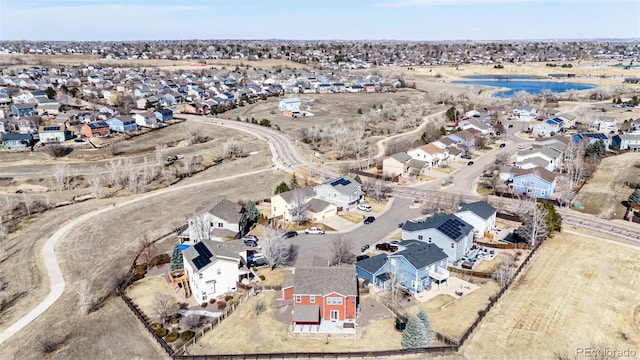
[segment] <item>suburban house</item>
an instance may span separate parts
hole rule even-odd
[[[414,149],[408,151],[407,154],[413,159],[426,162],[429,167],[437,167],[446,163],[448,159],[448,150],[436,146],[432,144],[426,144]]]
[[[630,123],[630,129],[632,132],[636,132],[640,131],[640,118],[636,119]]]
[[[619,129],[618,124],[618,119],[612,116],[592,115],[589,121],[589,131],[600,132],[606,134],[610,134],[617,133]]]
[[[123,115],[125,116],[114,117],[107,120],[106,122],[109,126],[110,130],[114,132],[119,132],[121,133],[137,131],[138,130],[138,126],[136,123],[135,119],[128,115]]]
[[[513,112],[513,116],[519,120],[525,121],[529,121],[537,117],[537,113],[535,108],[530,106],[518,106],[514,108]]]
[[[538,148],[545,147],[559,153],[564,153],[568,144],[571,142],[571,138],[560,135],[556,135],[548,138],[539,138],[535,140],[533,147]]]
[[[13,116],[19,117],[23,117],[32,116],[36,114],[35,106],[37,105],[29,103],[24,103],[22,104],[13,104],[11,107],[11,112]]]
[[[271,218],[282,219],[287,222],[291,222],[295,220],[291,212],[298,197],[305,203],[308,203],[316,194],[312,187],[306,186],[301,188],[277,194],[273,195],[270,202],[271,208]]]
[[[602,140],[606,149],[608,150],[610,146],[610,141],[606,134],[600,133],[581,133],[572,135],[571,140],[576,143],[583,141],[587,141],[590,145],[597,141]]]
[[[34,142],[32,134],[28,133],[27,134],[11,133],[2,133],[2,144],[4,149],[10,149],[23,148],[30,147]]]
[[[612,141],[611,148],[619,150],[640,151],[640,134],[622,134],[613,136]]]
[[[327,218],[332,216],[337,215],[337,206],[324,200],[317,198],[311,198],[307,204],[307,217],[313,221],[321,221]]]
[[[573,115],[566,113],[562,112],[560,112],[555,114],[555,117],[562,120],[564,125],[564,128],[567,129],[575,128],[576,124],[576,117]]]
[[[530,124],[529,128],[531,131],[532,136],[539,137],[548,137],[553,136],[559,133],[563,127],[563,121],[557,117],[553,119],[549,119],[545,121],[538,123]]]
[[[525,150],[517,152],[516,161],[521,169],[523,164],[526,160],[538,158],[542,159],[544,161],[540,164],[544,164],[544,168],[549,171],[554,171],[559,169],[562,163],[563,159],[563,154],[555,151],[549,148],[543,147],[538,148],[534,148],[530,150]]]
[[[296,266],[294,274],[286,275],[283,281],[282,290],[283,299],[293,301],[292,324],[293,332],[321,333],[326,332],[332,332],[331,329],[337,327],[343,330],[351,330],[355,333],[355,325],[358,312],[359,301],[358,282],[356,272],[352,266],[329,266],[325,263],[311,266]]]
[[[444,136],[439,139],[435,141],[434,141],[430,143],[440,148],[445,149],[445,148],[449,149],[456,146],[457,144],[455,141],[445,136]]]
[[[85,137],[91,138],[96,137],[103,137],[110,134],[111,131],[108,123],[103,121],[98,122],[93,122],[86,124],[82,125],[81,134]]]
[[[497,210],[485,201],[476,201],[478,202],[466,203],[461,203],[458,210],[455,214],[457,217],[474,227],[474,237],[482,239],[485,237],[491,237],[492,231],[494,229],[495,225]]]
[[[447,267],[448,256],[441,248],[434,244],[415,240],[403,240],[398,245],[404,249],[390,255],[382,254],[358,261],[355,266],[359,278],[375,286],[387,288],[398,285],[415,294],[431,288],[434,283],[438,285],[448,280],[449,274]]]
[[[319,198],[337,206],[346,209],[354,207],[360,201],[364,194],[362,190],[362,184],[350,177],[346,176],[341,177],[321,184],[315,187],[314,190]]]
[[[511,187],[516,193],[523,194],[534,197],[546,199],[551,198],[554,194],[556,186],[556,174],[553,173],[543,168],[537,167],[538,168],[523,169],[511,168],[511,173],[510,180],[512,180]]]
[[[457,261],[467,254],[471,249],[473,243],[474,227],[465,221],[454,215],[437,214],[423,221],[406,221],[402,227],[402,240],[417,240],[436,245],[446,253],[451,262]]]
[[[388,177],[392,177],[394,178],[405,174],[407,170],[407,163],[412,157],[406,152],[400,152],[395,154],[394,154],[389,157],[384,159],[382,163],[383,167],[383,174]]]
[[[36,110],[38,114],[43,115],[41,114],[56,115],[59,113],[60,106],[60,104],[58,101],[51,99],[45,98],[43,99],[38,99],[38,103],[37,108]]]
[[[478,131],[484,135],[490,134],[491,130],[491,126],[486,124],[485,122],[474,118],[469,118],[471,119],[464,119],[459,122],[459,126],[462,130],[466,130],[473,129]]]
[[[298,98],[287,98],[279,101],[278,108],[278,110],[282,112],[287,111],[296,112],[300,112],[301,102],[302,101]]]
[[[238,238],[243,235],[247,224],[247,219],[244,208],[240,205],[229,200],[225,199],[219,202],[211,209],[201,212],[194,216],[189,221],[189,239],[194,243],[207,239],[220,240],[227,238]]]
[[[156,128],[158,127],[158,121],[155,114],[151,112],[142,112],[144,113],[140,113],[132,114],[133,119],[135,119],[137,125],[141,127]]]
[[[250,276],[250,270],[241,266],[243,257],[239,254],[245,249],[234,242],[221,243],[205,239],[183,250],[183,263],[185,271],[188,277],[189,286],[194,297],[199,303],[204,303],[211,299],[230,291],[236,290],[236,283]]]
[[[66,128],[64,124],[51,124],[53,125],[40,126],[38,131],[39,135],[39,141],[43,143],[62,143],[69,139],[70,135]]]
[[[169,109],[162,109],[155,111],[154,114],[155,115],[157,120],[161,122],[166,122],[173,119],[173,111]]]
[[[460,149],[470,152],[475,149],[475,138],[472,133],[467,130],[463,130],[449,135],[447,137],[454,141]]]

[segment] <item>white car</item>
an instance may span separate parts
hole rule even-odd
[[[518,149],[522,149],[521,150],[526,148],[526,145],[522,144],[520,145],[518,145]]]
[[[368,212],[372,211],[371,206],[366,204],[359,204],[357,207],[357,209],[367,212]]]
[[[319,228],[315,227],[312,227],[305,229],[305,234],[321,234],[319,235],[325,234],[325,233],[324,229]]]

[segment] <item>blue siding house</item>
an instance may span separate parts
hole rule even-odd
[[[119,133],[138,131],[138,126],[135,121],[132,117],[127,115],[128,116],[115,117],[108,120],[106,122],[109,126],[110,130],[114,132],[121,132]]]
[[[165,122],[170,120],[173,119],[173,111],[169,109],[161,109],[154,112],[154,113],[158,121]]]
[[[32,116],[36,114],[35,105],[33,104],[15,104],[11,106],[11,112],[14,116],[19,117],[23,117]]]
[[[9,149],[22,148],[30,147],[34,142],[32,134],[7,133],[2,133],[2,144],[5,149]]]
[[[387,288],[391,286],[395,279],[399,285],[414,294],[430,289],[433,284],[439,285],[448,280],[449,274],[447,267],[447,255],[442,249],[435,245],[415,240],[409,240],[398,243],[404,250],[391,255],[382,254],[360,261],[356,263],[356,272],[360,278],[378,287]]]
[[[549,171],[541,167],[534,167],[536,168],[524,169],[513,169],[510,178],[512,181],[511,186],[514,192],[538,198],[548,199],[553,197],[556,186],[556,174]]]
[[[435,214],[434,216],[423,221],[406,221],[402,228],[402,240],[418,240],[426,243],[435,244],[445,252],[451,262],[455,262],[461,259],[470,251],[473,244],[474,228],[472,225],[459,218],[454,215],[446,214]]]

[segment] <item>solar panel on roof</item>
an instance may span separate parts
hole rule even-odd
[[[342,179],[337,179],[339,180],[336,180],[332,182],[331,181],[331,186],[335,186],[334,187],[340,184]]]

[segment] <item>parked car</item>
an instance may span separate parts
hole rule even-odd
[[[252,247],[256,247],[257,245],[257,241],[252,239],[243,239],[245,246]]]
[[[381,243],[376,245],[376,250],[394,252],[398,250],[398,248],[396,245],[392,245],[388,243]]]
[[[290,231],[286,232],[283,236],[285,238],[289,238],[293,237],[298,236],[298,232],[296,231]]]
[[[242,237],[242,240],[253,240],[257,242],[259,240],[257,236],[253,235],[251,235],[247,234]]]
[[[362,246],[360,250],[362,252],[363,252],[369,249],[370,245],[369,247],[369,244],[366,244]]]
[[[175,155],[174,159],[177,160],[179,160],[184,159],[184,155]]]
[[[393,240],[389,242],[390,245],[394,245],[396,246],[401,242],[397,240]]]
[[[364,224],[370,224],[375,221],[375,217],[371,216],[367,217],[364,221]]]
[[[505,143],[501,143],[499,146],[501,148],[503,148],[507,145]]]
[[[262,253],[252,252],[254,251],[248,251],[247,254],[247,262],[250,268],[251,267],[267,265],[268,263],[265,257]]]
[[[496,136],[500,136],[501,134],[501,132],[496,132]]]
[[[508,128],[512,128],[515,126],[513,124],[509,124],[508,127]]]
[[[469,160],[473,158],[468,154],[464,154],[460,156],[463,159],[467,159]]]
[[[475,163],[473,161],[469,161],[467,164],[469,166],[471,166]]]
[[[370,257],[367,255],[360,255],[356,257],[356,261],[358,261],[356,262],[367,259]]]
[[[521,150],[526,148],[526,145],[522,144],[520,144],[519,146],[518,144],[518,149],[519,149]]]
[[[319,235],[325,234],[325,233],[324,229],[319,228],[315,227],[312,227],[305,229],[305,234],[321,234]]]
[[[373,211],[370,205],[366,204],[359,204],[357,207],[357,209],[367,212]]]

